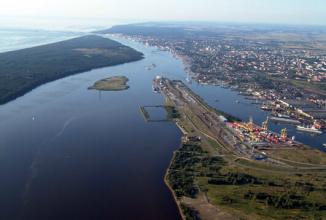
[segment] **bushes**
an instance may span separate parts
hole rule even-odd
[[[180,114],[176,109],[174,106],[164,106],[167,113],[167,118],[168,120],[172,120],[175,119],[180,118]]]
[[[290,190],[286,192],[280,193],[273,195],[266,192],[253,192],[249,190],[248,192],[244,194],[244,198],[250,200],[255,200],[259,202],[264,203],[275,208],[288,209],[293,209],[314,210],[326,210],[326,206],[325,204],[317,203],[313,203],[307,200],[305,196],[297,192]]]
[[[224,204],[232,204],[236,202],[237,201],[233,198],[230,198],[232,197],[225,195],[227,196],[223,196],[221,199],[221,203]]]
[[[186,220],[200,220],[199,214],[197,210],[193,209],[182,203],[181,204],[181,208],[186,218]]]
[[[196,174],[195,168],[201,160],[201,156],[198,153],[202,152],[201,148],[194,144],[183,144],[181,148],[175,154],[173,163],[171,165],[168,175],[168,180],[177,197],[187,196],[190,197],[195,197],[199,190],[195,183],[194,179]]]
[[[262,181],[255,177],[244,173],[238,173],[228,172],[228,173],[223,175],[217,173],[215,176],[215,177],[208,179],[208,183],[210,184],[221,185],[235,185],[254,184],[262,184]]]

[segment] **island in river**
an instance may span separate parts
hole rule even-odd
[[[16,98],[44,83],[74,74],[97,68],[116,65],[143,59],[143,54],[133,49],[110,39],[94,35],[88,35],[73,39],[36,47],[3,53],[0,54],[0,103],[4,103]]]
[[[95,82],[93,86],[89,87],[89,89],[93,89],[101,91],[118,91],[125,90],[129,89],[129,87],[126,83],[130,80],[126,77],[124,76],[114,76],[104,79],[100,80],[96,82]]]

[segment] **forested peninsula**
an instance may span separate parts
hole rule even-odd
[[[59,42],[10,52],[0,53],[0,104],[10,101],[24,94],[42,84],[74,74],[97,68],[116,65],[143,59],[143,54],[129,47],[123,45],[115,41],[95,35],[89,35]]]

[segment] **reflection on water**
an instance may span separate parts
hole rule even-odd
[[[151,83],[157,71],[148,71],[143,67],[161,61],[159,72],[168,72],[170,63],[178,63],[169,57],[164,58],[158,51],[158,56],[152,55],[152,48],[141,48],[148,58],[138,62],[107,68],[99,69],[69,77],[46,84],[15,100],[0,107],[0,208],[0,219],[141,219],[179,219],[178,211],[172,197],[162,180],[174,150],[179,146],[181,133],[173,123],[146,123],[139,110],[140,105],[151,104],[158,105],[163,104],[162,96],[152,93]],[[96,81],[117,74],[128,76],[131,88],[125,91],[115,92],[102,92],[86,90]]]
[[[70,219],[179,219],[177,208],[172,197],[162,180],[174,150],[179,146],[181,133],[173,123],[146,123],[139,110],[139,106],[154,105],[163,105],[162,97],[152,92],[151,84],[154,77],[159,74],[175,79],[185,80],[186,76],[183,65],[170,54],[123,39],[118,40],[143,52],[147,58],[138,62],[94,70],[48,83],[13,101],[0,107],[0,219]],[[215,86],[202,86],[194,83],[188,85],[211,105],[246,120],[252,115],[256,123],[262,122],[267,114],[254,105],[244,104],[249,102],[235,92]],[[130,89],[125,91],[113,92],[100,92],[87,90],[95,81],[118,74],[128,76]],[[290,128],[290,134],[295,134],[298,140],[319,147],[325,140],[325,135],[314,137],[304,134],[295,133],[295,130]],[[145,67],[154,64],[158,65],[153,69],[147,71]],[[271,125],[274,130],[279,131],[282,125]],[[157,112],[157,116],[161,117],[161,112]]]

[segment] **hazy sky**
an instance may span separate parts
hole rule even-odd
[[[91,18],[101,18],[116,19],[132,21],[146,21],[151,20],[155,21],[164,20],[186,20],[246,22],[258,22],[300,24],[313,24],[326,25],[326,0],[0,0],[0,17],[11,16],[9,17],[22,16],[41,16]]]

